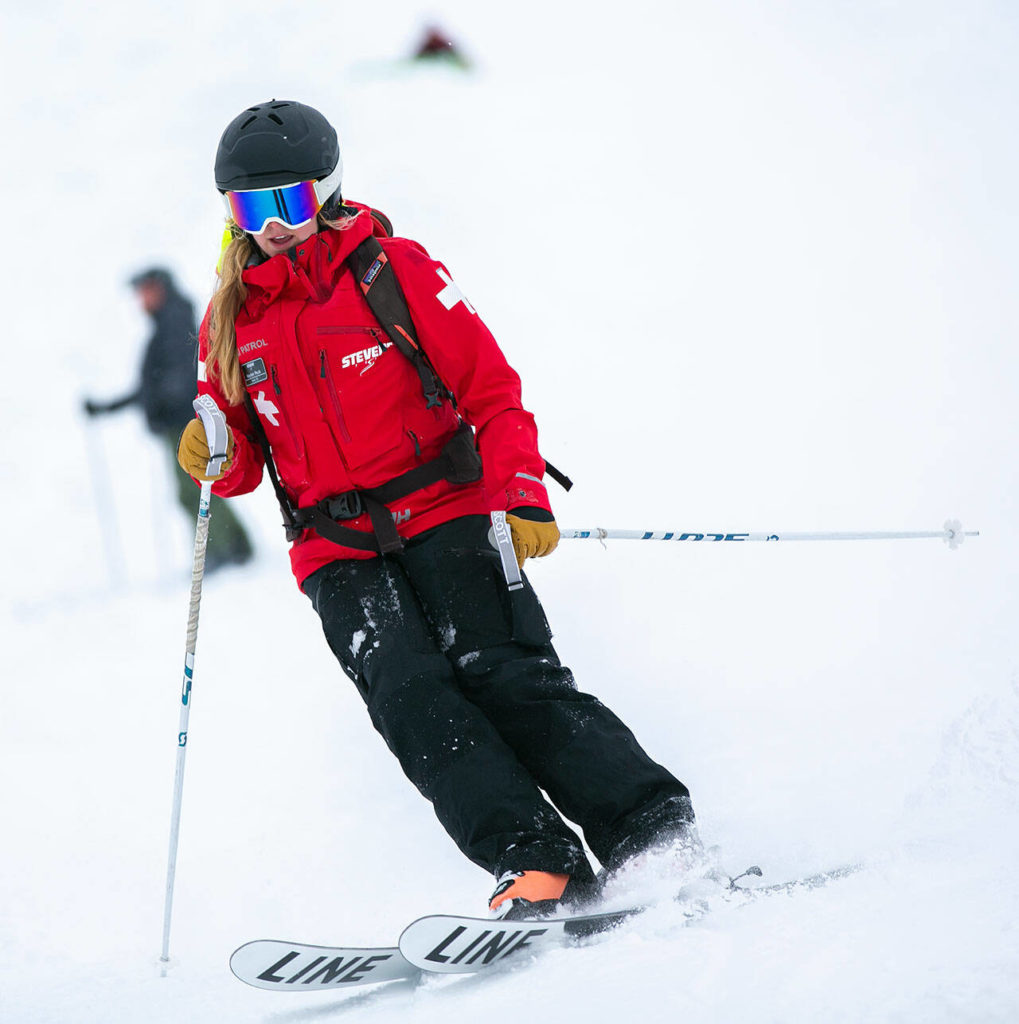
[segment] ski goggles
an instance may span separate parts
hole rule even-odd
[[[339,183],[339,166],[335,171],[319,181],[303,181],[271,188],[231,191],[224,192],[223,196],[229,215],[243,231],[254,234],[260,234],[270,221],[278,222],[291,229],[299,228],[313,220],[325,202],[335,191]]]

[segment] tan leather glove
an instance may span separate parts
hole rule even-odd
[[[218,475],[210,477],[205,475],[211,455],[208,446],[204,426],[198,418],[190,420],[182,432],[178,445],[177,459],[182,469],[194,479],[200,482],[207,480],[219,480],[228,470],[232,462],[235,444],[232,430],[227,426],[228,438],[227,457],[222,464],[221,471]]]
[[[526,559],[532,557],[544,557],[556,549],[560,538],[560,532],[554,520],[546,521],[537,521],[526,519],[512,513],[507,513],[506,522],[510,527],[512,541],[519,568],[522,568]]]

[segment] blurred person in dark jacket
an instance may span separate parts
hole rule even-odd
[[[127,394],[107,402],[86,398],[83,409],[90,417],[113,412],[132,406],[141,406],[149,430],[161,440],[170,453],[179,502],[190,518],[195,514],[197,493],[192,479],[178,467],[176,457],[177,442],[184,427],[194,416],[193,405],[197,367],[197,325],[193,304],[178,288],[170,272],[161,267],[152,267],[135,275],[129,280],[153,328],[144,353],[137,386]],[[247,563],[253,555],[251,543],[243,526],[227,503],[218,500],[211,519],[205,571]]]

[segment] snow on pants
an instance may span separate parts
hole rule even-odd
[[[491,872],[534,869],[574,874],[580,883],[593,875],[580,839],[542,795],[542,789],[564,817],[579,825],[594,856],[609,867],[672,830],[683,830],[693,818],[687,787],[647,756],[627,727],[595,697],[578,691],[570,670],[559,663],[541,606],[530,585],[509,593],[486,516],[461,517],[409,540],[401,554],[365,560],[336,560],[310,575],[303,588],[320,616],[328,643],[366,703],[373,724],[464,854]]]

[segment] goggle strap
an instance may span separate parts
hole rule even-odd
[[[332,172],[323,178],[316,181],[314,185],[316,195],[318,199],[320,208],[340,186],[342,178],[342,159],[339,159],[336,166]]]

